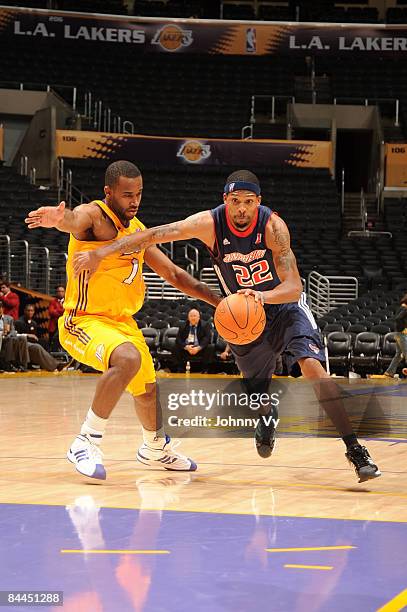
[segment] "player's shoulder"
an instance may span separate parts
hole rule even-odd
[[[97,200],[94,200],[87,203],[80,204],[79,206],[75,207],[75,211],[77,212],[86,214],[90,216],[94,219],[98,218],[102,218],[104,215],[104,211],[99,205]]]
[[[269,219],[266,225],[266,229],[265,233],[267,246],[272,249],[276,248],[280,248],[282,244],[285,244],[290,241],[290,234],[287,226],[285,222],[281,217],[276,214],[272,214]]]
[[[276,231],[288,231],[288,228],[286,223],[282,217],[274,211],[270,211],[270,213],[267,225],[273,232]]]
[[[217,206],[205,212],[209,212],[212,216],[217,215],[222,212],[225,211],[226,207],[225,203],[222,203]]]
[[[130,226],[133,231],[143,231],[147,229],[145,225],[136,217],[134,217],[130,222]]]

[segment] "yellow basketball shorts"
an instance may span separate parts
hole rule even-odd
[[[141,367],[126,389],[134,396],[143,394],[146,390],[145,384],[154,383],[156,379],[153,362],[144,338],[135,321],[131,318],[120,321],[101,316],[87,315],[74,317],[67,312],[59,318],[59,335],[60,343],[73,358],[98,370],[105,371],[109,368],[111,354],[117,347],[124,343],[129,342],[135,346],[141,357]]]

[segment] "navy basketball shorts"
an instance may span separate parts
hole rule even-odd
[[[262,334],[255,342],[245,345],[230,345],[238,367],[245,378],[255,378],[270,379],[275,370],[277,356],[283,355],[289,374],[296,376],[302,374],[298,365],[298,359],[309,357],[316,359],[325,364],[325,353],[321,336],[314,318],[303,297],[299,303],[283,305],[273,318],[268,318],[265,329]]]

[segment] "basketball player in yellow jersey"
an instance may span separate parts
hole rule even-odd
[[[144,301],[143,262],[171,284],[190,296],[201,299],[215,306],[221,299],[211,290],[174,264],[155,246],[122,254],[117,253],[105,260],[97,273],[88,280],[85,271],[75,278],[73,272],[73,256],[81,250],[92,250],[144,229],[143,225],[136,217],[142,195],[142,178],[139,169],[129,161],[117,161],[108,166],[105,177],[105,201],[97,200],[68,211],[62,201],[57,207],[46,206],[30,212],[26,221],[29,228],[47,227],[70,233],[67,268],[68,281],[64,305],[65,311],[59,322],[59,332],[61,345],[77,360],[104,372],[97,385],[94,399],[79,433],[68,451],[67,456],[81,474],[104,481],[106,477],[100,446],[110,414],[126,388],[133,396],[137,413],[142,425],[144,442],[137,453],[137,459],[144,464],[171,470],[194,471],[197,465],[190,459],[173,451],[163,428],[161,408],[157,397],[153,362],[143,336],[132,317],[141,307]]]

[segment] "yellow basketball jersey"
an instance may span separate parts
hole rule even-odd
[[[79,316],[85,314],[100,315],[122,320],[131,316],[141,308],[144,300],[145,288],[142,273],[144,257],[144,250],[124,254],[116,253],[108,257],[101,262],[97,271],[86,284],[86,273],[82,272],[79,277],[74,278],[73,269],[73,260],[74,254],[80,251],[88,251],[109,244],[125,236],[146,228],[137,218],[132,218],[127,229],[104,201],[95,201],[113,222],[117,230],[117,235],[112,241],[78,241],[71,233],[68,250],[67,271],[67,285],[64,306],[66,312],[73,316]]]

